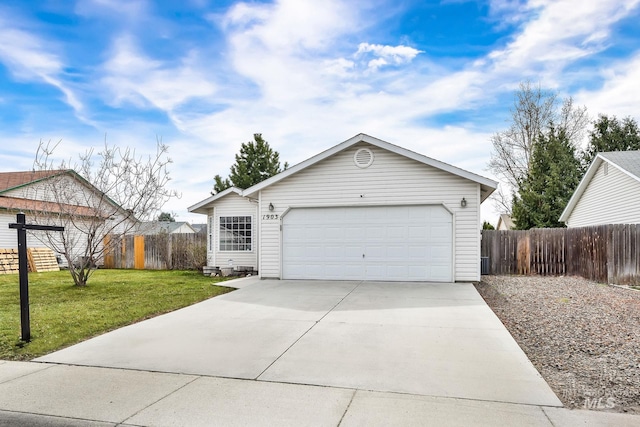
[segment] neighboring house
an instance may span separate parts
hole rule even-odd
[[[201,234],[206,234],[207,232],[207,224],[205,223],[201,223],[203,224],[197,223],[199,224],[191,224],[191,226],[195,231],[196,233]]]
[[[103,221],[117,221],[130,215],[107,197],[73,170],[54,170],[51,171],[0,172],[0,249],[17,249],[17,235],[16,230],[8,228],[8,224],[16,222],[16,214],[21,211],[26,213],[28,222],[32,221],[34,216],[38,216],[38,222],[59,225],[71,214],[76,219],[75,223],[77,227],[82,228],[104,214],[96,211],[97,206],[108,206],[109,217]],[[67,241],[75,241],[72,258],[84,256],[86,245],[86,238],[77,230],[66,229]],[[26,244],[30,247],[52,247],[43,232],[28,233]],[[64,203],[55,202],[56,195],[51,190],[51,183],[65,189]],[[62,235],[54,233],[55,238]]]
[[[496,229],[499,230],[511,230],[515,228],[515,226],[511,217],[509,214],[500,214],[500,215]]]
[[[188,211],[208,215],[208,265],[213,267],[244,266],[256,268],[261,278],[351,280],[420,281],[478,281],[480,277],[480,204],[495,190],[497,182],[364,134],[360,134],[245,190],[231,187],[190,207]]]
[[[640,151],[619,151],[617,152],[604,152],[597,155],[591,164],[568,203],[560,218],[569,227],[576,227],[609,224],[640,224]]]
[[[138,229],[138,233],[145,235],[153,235],[162,233],[173,234],[192,234],[196,232],[192,226],[187,222],[165,221],[151,221],[147,222],[141,223]]]

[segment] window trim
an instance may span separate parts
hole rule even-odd
[[[243,253],[254,252],[255,227],[254,229],[255,219],[253,215],[219,215],[217,218],[217,222],[218,236],[216,248],[217,252],[228,252]],[[251,225],[248,231],[252,232],[250,236],[241,235],[245,239],[244,243],[238,242],[230,242],[232,249],[222,249],[222,243],[223,245],[222,237],[224,233],[229,231],[229,229],[222,230],[223,218],[227,219],[227,218],[231,219],[233,225],[233,218],[243,218],[245,219],[243,223],[238,222],[239,227],[241,224],[246,227],[242,230],[238,227],[238,231],[247,232],[246,225]],[[245,249],[233,249],[234,245],[245,245]],[[248,237],[249,243],[245,242]],[[230,243],[224,242],[227,246]]]

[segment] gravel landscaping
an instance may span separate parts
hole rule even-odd
[[[640,291],[600,284],[576,277],[483,276],[482,282],[475,286],[481,295],[507,328],[526,354],[566,407],[640,414]]]

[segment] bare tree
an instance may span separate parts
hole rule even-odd
[[[169,199],[179,195],[174,191],[167,189],[170,178],[167,167],[172,161],[167,157],[168,147],[158,140],[155,155],[146,157],[137,156],[134,150],[106,145],[97,155],[92,148],[79,157],[79,161],[75,163],[62,161],[54,167],[53,153],[58,144],[40,142],[34,163],[34,171],[46,171],[48,178],[38,183],[35,199],[43,201],[38,208],[29,213],[35,223],[63,225],[66,230],[62,233],[45,233],[44,238],[51,248],[65,257],[72,277],[76,286],[85,286],[95,266],[114,245],[120,244],[122,237],[136,228],[139,222],[151,220]]]
[[[514,102],[511,112],[510,126],[505,130],[495,133],[491,138],[493,150],[488,167],[507,187],[502,187],[492,196],[500,211],[510,212],[513,193],[518,187],[518,183],[529,171],[534,145],[539,135],[544,134],[552,125],[556,128],[564,130],[571,144],[577,147],[583,138],[585,130],[589,122],[586,107],[575,107],[572,98],[563,99],[560,109],[557,93],[543,90],[540,85],[533,86],[530,81],[521,82],[514,98]]]

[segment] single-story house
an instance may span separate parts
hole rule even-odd
[[[569,227],[577,227],[610,224],[640,224],[640,151],[631,151],[605,152],[597,154],[569,201],[560,218]]]
[[[206,234],[207,230],[207,224],[205,223],[199,223],[195,224],[191,224],[191,226],[197,234]]]
[[[210,267],[247,266],[258,270],[260,278],[302,279],[406,281],[432,281],[443,282],[480,280],[480,204],[497,188],[497,182],[364,134],[359,134],[274,176],[247,189],[230,188],[190,206],[188,211],[207,215],[208,232],[207,261]]]
[[[515,224],[513,222],[512,217],[508,214],[500,214],[500,215],[496,229],[499,230],[511,230],[515,228]]]
[[[115,228],[136,222],[128,213],[73,170],[61,170],[0,172],[0,249],[17,249],[17,234],[15,229],[9,229],[8,224],[16,222],[16,214],[23,211],[27,216],[27,221],[42,224],[65,226],[65,239],[68,244],[70,258],[74,261],[86,255],[87,237],[86,231],[92,227],[98,231],[104,227],[96,227],[96,224],[105,224],[108,230],[111,223]],[[52,234],[53,244],[43,232],[28,232],[27,237],[27,247],[50,247],[59,257],[62,253],[61,233],[56,232]],[[102,241],[102,236],[96,236]]]
[[[193,234],[197,232],[188,222],[170,221],[150,221],[141,223],[138,228],[138,233],[145,235],[152,235],[164,233],[169,234]]]

